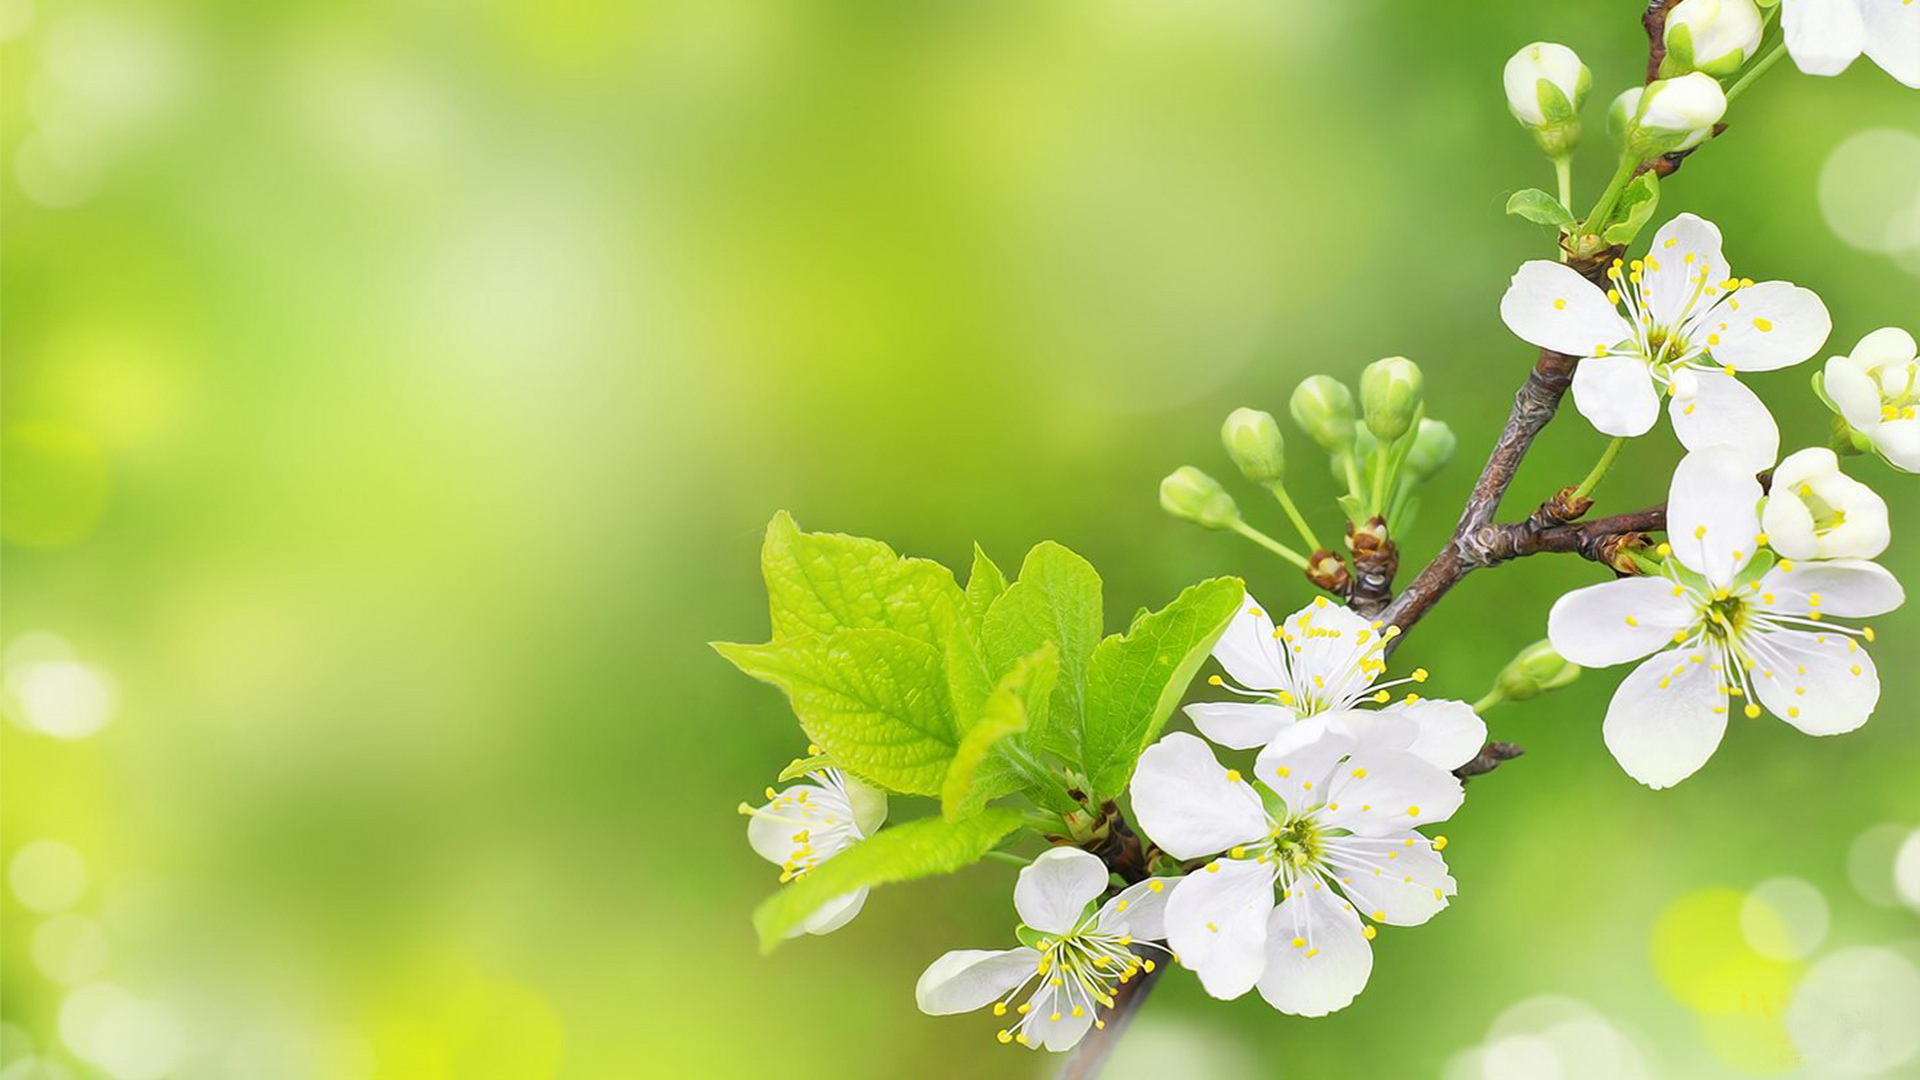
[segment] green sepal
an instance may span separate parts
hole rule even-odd
[[[1603,239],[1614,244],[1631,244],[1650,219],[1659,202],[1659,185],[1657,175],[1650,169],[1638,174],[1625,188],[1613,213],[1614,222],[1603,231]]]

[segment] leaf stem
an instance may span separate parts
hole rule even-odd
[[[1030,865],[1031,860],[1006,851],[994,850],[986,853],[983,858],[1023,867]]]
[[[1270,550],[1303,570],[1308,567],[1308,560],[1297,552],[1248,524],[1243,520],[1236,519],[1230,526],[1234,531]]]
[[[1626,441],[1625,437],[1613,437],[1589,473],[1572,492],[1573,499],[1587,498],[1607,474]]]
[[[1730,103],[1750,85],[1777,63],[1786,50],[1786,44],[1783,38],[1752,64],[1748,68],[1724,94]]]
[[[1289,495],[1281,481],[1275,480],[1266,486],[1280,504],[1303,540],[1311,549],[1318,551],[1323,547]]]

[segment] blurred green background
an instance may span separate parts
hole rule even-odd
[[[988,1017],[924,1018],[911,1003],[916,974],[944,949],[1009,946],[1011,866],[881,891],[847,930],[757,956],[747,914],[776,884],[735,815],[804,744],[779,695],[734,673],[703,644],[766,632],[756,545],[773,510],[958,564],[976,539],[1008,567],[1036,540],[1058,538],[1104,570],[1111,613],[1162,602],[1202,575],[1242,573],[1275,608],[1305,601],[1306,585],[1250,544],[1168,520],[1154,505],[1158,477],[1188,461],[1225,476],[1214,428],[1236,404],[1280,410],[1297,379],[1402,352],[1427,366],[1430,406],[1462,439],[1404,547],[1412,564],[1437,547],[1532,355],[1497,319],[1507,275],[1546,238],[1500,210],[1508,193],[1552,177],[1503,107],[1500,64],[1534,38],[1573,44],[1596,73],[1578,189],[1590,201],[1608,167],[1601,108],[1645,63],[1636,1],[982,0],[524,0],[487,4],[0,0],[5,305],[4,960],[0,1077],[444,1078],[1033,1075],[1053,1063],[994,1045]],[[1313,1022],[1206,998],[1187,974],[1166,979],[1111,1075],[1544,1077],[1829,1075],[1786,1041],[1782,1009],[1811,966],[1836,955],[1896,961],[1883,980],[1840,978],[1838,1040],[1920,1006],[1910,967],[1920,919],[1893,894],[1893,851],[1920,822],[1919,611],[1881,620],[1882,706],[1861,733],[1814,741],[1770,720],[1739,722],[1704,773],[1664,794],[1632,783],[1604,753],[1598,727],[1616,672],[1488,718],[1529,755],[1480,782],[1448,831],[1460,898],[1427,928],[1382,933],[1373,984],[1350,1010]],[[1812,286],[1834,312],[1833,351],[1920,310],[1920,99],[1865,62],[1834,80],[1778,68],[1735,105],[1731,130],[1670,182],[1659,218],[1690,208],[1721,223],[1736,272]],[[1471,578],[1407,643],[1437,695],[1473,698],[1592,565],[1544,558]],[[1584,473],[1603,441],[1572,413],[1548,431],[1517,482],[1511,515]],[[1603,490],[1603,511],[1659,499],[1676,450],[1664,429],[1632,446]],[[1854,463],[1894,504],[1893,571],[1920,581],[1920,481]],[[1802,370],[1754,378],[1794,448],[1826,438]],[[1331,480],[1296,436],[1294,489],[1332,531]],[[1278,533],[1278,510],[1240,491],[1253,519]]]

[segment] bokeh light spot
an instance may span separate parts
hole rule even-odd
[[[78,984],[97,978],[106,966],[111,949],[108,936],[98,920],[78,914],[63,914],[48,920],[35,930],[30,948],[36,965],[50,980],[65,984]]]
[[[1824,895],[1814,886],[1799,878],[1781,877],[1768,880],[1755,887],[1745,898],[1740,911],[1740,927],[1746,942],[1761,955],[1778,961],[1804,958],[1815,950],[1825,938],[1829,925],[1829,910]]]
[[[1685,894],[1660,916],[1653,931],[1654,965],[1661,983],[1673,996],[1697,1012],[1707,1016],[1747,1014],[1777,1016],[1798,971],[1797,964],[1770,958],[1756,951],[1744,938],[1740,919],[1747,896],[1733,889],[1708,889]]]
[[[1902,901],[1915,910],[1920,912],[1920,828],[1908,835],[1896,853],[1893,864],[1893,881],[1895,891]]]
[[[1794,1044],[1809,1065],[1828,1074],[1843,1076],[1873,1076],[1900,1067],[1920,1055],[1920,971],[1902,955],[1884,948],[1858,947],[1837,951],[1817,962],[1795,991],[1786,1015],[1786,1027]]]
[[[1884,254],[1897,253],[1907,219],[1920,205],[1920,134],[1892,128],[1874,128],[1853,135],[1833,149],[1822,168],[1818,184],[1819,204],[1828,224],[1841,240],[1857,249]]]
[[[116,706],[116,691],[109,676],[97,667],[77,660],[60,660],[31,664],[8,682],[19,705],[21,717],[31,730],[60,738],[77,739],[94,734],[112,720]]]
[[[17,899],[26,907],[44,913],[56,913],[71,907],[84,895],[87,885],[87,870],[84,858],[70,846],[57,840],[43,839],[30,843],[17,851],[8,865],[8,881]]]
[[[1911,826],[1898,823],[1882,823],[1864,830],[1848,848],[1847,867],[1849,880],[1864,899],[1879,907],[1895,907],[1902,901],[1894,887],[1892,869],[1895,859],[1912,830]]]

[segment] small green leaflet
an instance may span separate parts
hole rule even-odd
[[[1015,665],[988,698],[984,715],[966,731],[947,770],[941,795],[943,816],[952,821],[977,813],[990,799],[1022,789],[1026,779],[1005,760],[992,755],[1008,737],[1044,731],[1050,698],[1058,672],[1058,649],[1050,642]]]
[[[1507,202],[1504,212],[1538,224],[1553,226],[1571,226],[1575,219],[1569,210],[1550,194],[1537,188],[1529,188],[1515,193]]]
[[[1658,205],[1659,197],[1658,179],[1655,173],[1650,169],[1637,174],[1622,193],[1618,206],[1614,212],[1615,223],[1608,226],[1603,233],[1604,240],[1614,244],[1631,244],[1650,219]]]
[[[965,590],[968,606],[976,626],[982,622],[989,607],[1008,589],[1008,583],[1003,573],[980,546],[975,544],[972,567]]]
[[[936,817],[921,818],[888,828],[824,861],[762,903],[752,916],[763,953],[777,947],[805,918],[828,899],[862,888],[950,873],[977,862],[1022,824],[1018,811],[990,808],[973,817],[953,822]]]
[[[718,644],[714,647],[745,673],[784,689],[809,738],[841,767],[893,791],[938,796],[960,736],[944,686],[943,660],[935,648],[892,629],[844,629],[825,636],[812,634],[762,645]]]
[[[1072,760],[1079,757],[1079,734],[1085,723],[1085,689],[1087,665],[1102,633],[1101,578],[1086,560],[1057,543],[1045,542],[1035,546],[1024,560],[1018,579],[989,607],[982,625],[982,640],[991,669],[1001,673],[1051,640],[1059,650],[1059,676],[1051,704],[1052,734],[1038,744]]]
[[[1126,635],[1108,636],[1093,653],[1088,673],[1087,716],[1082,763],[1098,797],[1112,797],[1123,789],[1141,752],[1157,735],[1242,601],[1245,585],[1237,578],[1216,578],[1190,587],[1164,609],[1137,619]]]

